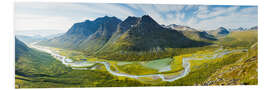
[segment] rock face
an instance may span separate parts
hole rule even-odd
[[[116,32],[117,28],[117,25],[122,21],[114,17],[108,18],[110,17],[103,17],[105,18],[98,19],[95,21],[102,23],[99,26],[99,27],[96,32],[91,35],[79,45],[79,49],[80,48],[84,50],[90,51],[94,51],[98,50],[110,39],[114,32]]]
[[[111,49],[118,49],[122,51],[147,51],[155,49],[161,50],[165,48],[176,48],[198,46],[206,44],[207,43],[197,42],[192,40],[184,36],[182,32],[171,29],[165,28],[160,25],[149,16],[147,15],[145,15],[140,18],[139,18],[132,20],[137,22],[133,22],[130,28],[126,28],[122,30],[127,30],[118,38],[120,39],[115,40],[115,42],[107,46],[111,46]],[[127,21],[131,18],[126,18],[128,19],[123,22]]]
[[[138,23],[139,19],[138,17],[133,17],[129,16],[129,17],[119,24],[118,28],[118,32],[124,32],[128,30],[128,29],[132,27],[136,24]]]
[[[104,39],[106,41],[116,30],[117,24],[121,22],[121,20],[115,17],[111,17],[105,16],[103,17],[97,18],[97,19],[93,21],[87,20],[83,22],[77,23],[76,23],[63,35],[56,38],[40,42],[39,44],[41,45],[45,45],[57,47],[61,48],[80,49],[81,49],[80,47],[84,48],[89,45],[90,41],[89,43],[86,41],[93,40],[93,42],[100,39],[100,44],[105,41],[101,41]],[[84,44],[86,45],[83,45]]]
[[[78,23],[76,23],[68,30],[69,31],[65,33],[68,35],[82,35],[86,37],[93,33],[98,29],[99,23],[98,23],[94,21],[86,20],[86,21]]]

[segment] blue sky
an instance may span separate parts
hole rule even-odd
[[[19,2],[15,4],[15,30],[23,31],[28,30],[58,30],[67,31],[74,23],[79,22],[85,21],[87,19],[93,20],[98,17],[109,16],[115,16],[122,20],[123,20],[129,16],[141,16],[147,14],[154,18],[158,23],[167,25],[172,24],[186,25],[197,29],[204,30],[208,30],[215,29],[222,26],[228,28],[236,28],[241,27],[248,28],[257,25],[258,19],[258,11],[257,6],[242,6],[220,5],[187,5],[149,4],[123,4],[85,3],[41,3],[37,2],[33,3],[29,2]]]

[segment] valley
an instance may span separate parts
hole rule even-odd
[[[75,60],[70,59],[68,58],[78,57],[77,54],[73,55],[74,53],[72,51],[68,51],[57,48],[47,47],[42,46],[34,45],[35,43],[30,46],[33,48],[49,53],[55,58],[61,61],[62,63],[63,64],[67,66],[72,67],[72,69],[83,70],[98,70],[97,67],[101,67],[102,66],[96,64],[102,64],[105,68],[107,72],[111,74],[116,76],[120,76],[137,79],[137,80],[145,82],[144,78],[147,78],[147,82],[154,81],[155,81],[156,84],[158,79],[158,81],[166,81],[171,82],[184,77],[190,72],[190,61],[197,61],[199,62],[205,60],[213,60],[224,57],[226,55],[228,55],[234,53],[241,53],[249,51],[247,49],[231,50],[227,50],[222,48],[222,47],[218,49],[211,52],[207,51],[207,53],[199,53],[205,51],[201,51],[197,53],[193,53],[189,55],[183,55],[175,56],[172,58],[166,58],[157,60],[153,60],[144,62],[143,61],[139,62],[126,62],[114,60],[112,61],[110,60],[100,59],[92,57],[82,56],[80,55],[79,57],[82,57]],[[66,55],[70,55],[72,56],[63,56],[58,53],[63,53],[66,52],[72,52],[68,54],[63,54]],[[136,69],[143,68],[139,71],[134,71],[136,67]],[[166,64],[167,63],[163,61],[169,61],[166,66],[161,64]],[[127,71],[122,68],[126,68],[129,70],[133,70],[131,71]],[[129,67],[125,67],[126,63]],[[172,66],[174,66],[173,70],[171,70]],[[179,68],[178,70],[174,68]],[[74,52],[77,53],[79,52]],[[152,65],[155,64],[157,65]]]
[[[16,57],[16,88],[65,87],[106,87],[129,86],[181,86],[204,85],[257,85],[257,53],[258,29],[235,31],[228,31],[225,27],[220,27],[215,30],[206,31],[202,31],[186,26],[174,25],[162,26],[156,22],[153,18],[148,15],[140,17],[135,17],[129,16],[123,21],[115,17],[110,17],[106,16],[98,18],[92,21],[88,20],[74,24],[67,32],[56,37],[49,39],[37,41],[25,44],[18,39],[24,39],[24,41],[32,41],[25,38],[15,38]],[[240,71],[245,73],[236,73]]]

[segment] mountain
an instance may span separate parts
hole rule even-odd
[[[253,26],[255,27],[252,27],[248,30],[258,30],[258,26]]]
[[[222,27],[221,27],[216,30],[219,32],[216,32],[220,35],[225,35],[229,34],[229,32],[226,28]]]
[[[173,29],[175,30],[186,31],[197,31],[197,30],[188,26],[177,25],[175,24],[171,24],[165,27]]]
[[[218,29],[214,30],[207,31],[208,33],[213,35],[216,36],[224,36],[229,34],[230,33],[227,29],[223,27],[219,27]]]
[[[193,40],[198,41],[204,41],[208,42],[215,41],[217,40],[215,36],[213,35],[208,34],[206,31],[197,31],[193,30],[195,31],[183,31],[184,36],[185,36]]]
[[[115,18],[117,17],[106,17],[102,18],[98,18],[96,21],[101,23],[99,27],[96,32],[91,35],[86,39],[79,45],[79,48],[81,48],[86,51],[90,51],[94,52],[100,48],[104,45],[106,44],[106,43],[111,37],[114,32],[116,32],[117,28],[117,26],[121,21],[122,20]]]
[[[52,46],[61,48],[78,49],[79,49],[79,46],[85,47],[92,43],[90,41],[89,43],[86,41],[94,40],[92,41],[96,40],[98,41],[97,44],[101,44],[108,39],[115,30],[114,28],[117,26],[114,26],[121,22],[122,21],[118,19],[115,17],[111,17],[105,16],[103,17],[97,18],[97,19],[93,21],[87,20],[83,22],[77,23],[74,24],[64,35],[57,37],[53,39],[43,41],[37,44],[44,45]],[[80,44],[83,43],[84,45]]]
[[[118,25],[118,32],[124,32],[114,36],[118,38],[112,38],[111,43],[106,44],[103,48],[99,50],[98,55],[106,55],[111,54],[109,55],[115,56],[123,54],[129,54],[130,52],[135,53],[145,52],[154,53],[164,52],[166,48],[179,48],[196,47],[200,46],[209,45],[210,43],[192,40],[185,36],[184,35],[182,31],[178,31],[173,29],[165,28],[160,25],[149,16],[145,15],[139,18],[135,17],[130,17],[128,18]],[[130,55],[125,55],[128,56]]]
[[[173,29],[178,31],[182,31],[185,36],[193,40],[200,41],[213,41],[218,40],[212,35],[211,35],[204,31],[200,31],[195,29],[188,26],[184,26],[175,24],[171,24],[165,27],[168,28]]]
[[[41,40],[45,40],[43,37],[39,36],[28,36],[20,35],[16,35],[16,38],[20,39],[21,41],[27,43],[31,43],[36,42]]]
[[[204,31],[200,31],[195,29],[188,26],[177,25],[175,24],[171,24],[165,27],[168,28],[173,29],[178,31],[182,31],[185,36],[193,40],[200,41],[211,41],[218,40],[212,35],[211,35]]]
[[[164,28],[164,26],[160,25],[148,15],[145,15],[141,17],[132,17],[130,16],[123,21],[120,20],[115,17],[109,17],[107,16],[99,18],[93,21],[87,21],[79,23],[74,24],[70,30],[62,36],[52,39],[40,42],[39,45],[46,45],[61,48],[76,49],[85,52],[90,55],[109,57],[113,57],[123,54],[123,53],[130,54],[125,56],[138,56],[136,54],[143,52],[150,53],[148,54],[155,53],[164,53],[167,48],[180,48],[197,47],[211,44],[209,41],[215,39],[210,35],[208,33],[195,30],[177,30],[169,28]],[[137,57],[132,58],[136,59]],[[111,58],[109,59],[115,59]]]
[[[46,36],[35,35],[33,36],[20,35],[16,35],[16,37],[25,43],[29,44],[35,42],[41,41],[44,40],[48,40],[59,36],[63,35],[63,33],[59,33],[57,34],[53,34]]]
[[[117,30],[112,36],[109,40],[104,46],[101,50],[108,49],[108,47],[112,47],[113,48],[112,44],[116,42],[115,41],[119,39],[121,35],[125,32],[130,28],[134,26],[138,22],[140,18],[138,17],[134,17],[130,16],[127,18],[122,22],[118,24],[117,29]]]
[[[24,54],[24,52],[28,52],[29,50],[29,49],[26,44],[25,45],[22,41],[18,40],[15,36],[15,61],[17,61],[20,56]]]
[[[183,33],[175,30],[171,29],[164,28],[155,21],[149,16],[147,15],[145,15],[140,18],[139,18],[138,22],[127,30],[115,43],[119,45],[115,45],[115,47],[119,46],[118,48],[122,50],[141,51],[149,50],[154,49],[173,48],[188,47],[192,47],[191,43],[195,43],[195,41],[191,40],[183,35]]]

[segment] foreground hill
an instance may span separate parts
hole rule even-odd
[[[254,30],[237,31],[233,31],[228,35],[226,37],[220,38],[219,44],[223,46],[225,47],[223,48],[248,48],[248,51],[246,55],[245,55],[236,62],[232,64],[225,66],[222,68],[218,70],[209,77],[202,85],[257,85],[258,83],[258,71],[257,73],[258,67],[258,30],[256,29],[252,29]]]
[[[203,84],[204,85],[257,85],[258,83],[258,50],[257,52],[258,47],[257,42],[250,47],[249,51],[246,56],[237,61],[236,63],[228,65],[220,69],[216,72],[211,75]]]
[[[16,38],[15,41],[15,74],[15,88],[54,88],[75,87],[101,87],[108,86],[106,87],[119,86],[141,86],[146,85],[134,80],[126,78],[127,79],[119,79],[104,71],[82,70],[74,70],[69,67],[66,66],[48,54],[28,47],[22,42]]]
[[[16,65],[15,63],[16,69],[16,75],[29,76],[36,76],[45,75],[45,74],[49,76],[52,75],[56,75],[64,72],[63,69],[67,69],[66,68],[65,66],[61,64],[61,62],[56,60],[48,54],[38,51],[34,49],[32,49],[27,46],[22,42],[16,38],[15,41],[15,57]]]

